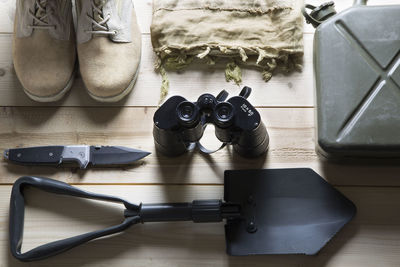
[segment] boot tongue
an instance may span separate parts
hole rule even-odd
[[[98,23],[104,19],[103,14],[102,12],[97,12],[99,11],[95,10],[93,12],[93,17]],[[105,3],[105,0],[95,0],[93,1],[96,6],[97,7],[101,10],[102,10]]]
[[[46,23],[48,23],[48,18],[45,16],[46,14],[47,0],[40,0],[39,3],[42,8],[41,8],[38,6],[36,6],[35,15],[36,17]]]

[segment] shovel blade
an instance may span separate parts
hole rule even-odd
[[[225,201],[241,204],[242,208],[242,220],[228,220],[225,229],[227,252],[231,255],[282,254],[299,254],[314,255],[347,223],[352,219],[356,212],[356,208],[354,204],[311,169],[271,169],[267,170],[237,170],[225,172]]]

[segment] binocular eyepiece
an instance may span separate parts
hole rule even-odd
[[[211,123],[215,125],[215,133],[217,138],[224,144],[231,144],[236,152],[244,157],[256,157],[262,155],[267,151],[269,143],[269,137],[265,125],[263,124],[259,113],[247,100],[252,88],[244,87],[239,96],[235,96],[225,101],[228,96],[227,92],[223,91],[216,97],[210,94],[204,94],[200,96],[196,102],[191,102],[180,96],[174,96],[168,99],[156,112],[153,119],[154,123],[153,134],[157,150],[166,155],[171,156],[178,156],[186,152],[193,143],[198,143],[202,136],[206,125]]]
[[[180,103],[177,107],[176,112],[177,117],[178,115],[178,120],[180,124],[184,127],[186,127],[190,128],[199,123],[200,119],[200,110],[198,106],[197,107],[194,103],[187,101],[185,101]]]

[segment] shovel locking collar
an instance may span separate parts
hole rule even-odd
[[[278,169],[274,170],[253,170],[225,171],[224,200],[196,200],[190,203],[176,203],[144,204],[136,205],[117,197],[86,192],[63,182],[37,177],[22,177],[15,182],[12,191],[10,205],[10,248],[13,256],[22,261],[31,261],[43,259],[60,253],[91,240],[123,231],[131,226],[140,222],[191,221],[196,223],[219,222],[226,220],[225,229],[226,243],[228,255],[280,254],[304,254],[311,255],[316,253],[354,216],[356,209],[354,204],[331,186],[317,174],[310,169]],[[24,186],[32,186],[51,193],[90,199],[115,202],[123,204],[126,209],[124,213],[125,220],[119,225],[42,245],[24,253],[21,253],[24,213],[24,199],[23,190]]]

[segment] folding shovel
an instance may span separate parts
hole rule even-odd
[[[135,205],[117,197],[97,194],[84,191],[62,182],[45,178],[31,177],[22,177],[15,182],[12,191],[10,207],[10,246],[12,254],[20,260],[25,261],[39,260],[62,252],[94,239],[120,232],[137,223],[176,221],[192,221],[198,223],[226,221],[225,230],[227,252],[231,255],[278,254],[304,254],[311,255],[316,253],[354,216],[356,209],[353,203],[330,185],[311,169],[272,169],[268,170],[237,170],[225,172],[224,195],[224,200],[197,200],[190,203],[146,204]],[[52,193],[90,199],[115,202],[123,204],[126,209],[124,213],[125,220],[121,224],[104,229],[49,243],[35,248],[22,254],[21,252],[25,204],[23,191],[24,186],[31,186]]]

